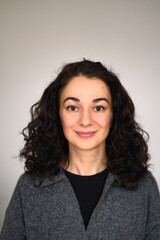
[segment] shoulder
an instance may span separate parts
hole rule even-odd
[[[35,177],[30,175],[25,172],[24,174],[23,172],[22,176],[21,174],[17,182],[16,189],[17,189],[23,192],[24,191],[29,191],[27,190],[32,189],[36,187],[37,185],[37,181],[39,180]]]
[[[49,186],[62,181],[62,180],[66,180],[66,177],[62,169],[57,173],[58,174],[52,176],[52,177],[47,173],[46,172],[42,178],[31,175],[26,173],[26,172],[22,174],[19,178],[17,185],[17,187],[21,189],[22,191],[25,190],[27,191],[28,188],[28,190],[35,189],[41,189],[41,188]]]
[[[158,185],[155,178],[151,172],[149,171],[148,171],[146,176],[142,179],[139,181],[139,185],[138,187],[140,191],[144,191],[148,193],[148,194],[157,193],[158,196],[159,194],[159,192]]]
[[[142,177],[142,181],[141,179],[140,182],[141,184],[145,184],[149,186],[153,185],[157,185],[156,179],[155,178],[152,173],[153,172],[151,172],[148,170],[146,175],[143,179]]]
[[[14,191],[13,196],[12,198],[16,200],[14,201],[17,201],[17,199],[21,199],[21,203],[26,206],[27,202],[30,203],[35,201],[35,198],[37,194],[38,189],[37,178],[33,176],[28,174],[25,172],[20,176],[18,180]]]
[[[32,182],[32,185],[34,181],[35,183],[35,179],[37,178],[33,177],[25,172],[21,175],[20,176],[18,180],[18,184],[20,185],[27,184],[31,184]]]

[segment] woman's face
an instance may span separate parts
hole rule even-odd
[[[112,100],[109,88],[103,81],[97,78],[93,78],[91,79],[84,76],[78,76],[71,79],[67,85],[62,89],[60,96],[60,107],[59,112],[62,126],[64,134],[69,144],[69,149],[74,148],[75,150],[79,149],[84,150],[89,150],[97,148],[105,148],[105,141],[109,133],[111,126],[113,113],[112,112]]]

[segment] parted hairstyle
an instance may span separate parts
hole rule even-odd
[[[24,147],[20,152],[20,157],[25,159],[25,169],[26,173],[39,177],[41,180],[46,172],[51,177],[55,175],[60,171],[62,161],[67,160],[68,152],[68,143],[64,136],[59,115],[59,100],[62,89],[64,88],[71,79],[77,76],[84,76],[90,78],[98,78],[105,82],[109,88],[111,93],[112,99],[113,116],[112,127],[106,140],[107,166],[109,172],[116,175],[119,186],[129,189],[135,189],[138,185],[138,181],[147,174],[148,163],[149,157],[147,143],[149,136],[139,125],[135,120],[135,110],[133,102],[115,74],[104,66],[99,62],[95,62],[83,59],[83,61],[72,63],[65,65],[54,81],[46,88],[40,100],[31,107],[31,120],[27,127],[23,129],[22,133],[24,137],[25,143]]]

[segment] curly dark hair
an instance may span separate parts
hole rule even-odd
[[[25,159],[25,170],[28,174],[37,176],[42,179],[46,171],[51,176],[56,175],[59,171],[63,160],[67,159],[68,153],[68,143],[64,136],[59,115],[59,99],[61,91],[73,77],[82,75],[91,78],[95,77],[100,79],[106,83],[110,90],[112,98],[113,110],[113,118],[112,127],[106,141],[106,150],[108,161],[107,166],[109,172],[116,175],[121,187],[128,189],[135,189],[138,185],[138,181],[145,176],[147,172],[149,156],[147,143],[149,136],[139,125],[135,120],[135,110],[133,102],[115,74],[104,66],[99,62],[95,62],[83,59],[83,61],[67,64],[64,67],[57,77],[45,90],[40,100],[31,107],[31,121],[26,128],[24,128],[22,132],[25,142],[24,148],[20,152],[20,157]]]

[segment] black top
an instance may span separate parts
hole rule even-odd
[[[108,173],[107,169],[106,169],[101,172],[97,174],[89,176],[83,176],[74,174],[65,170],[64,171],[67,177],[70,181],[76,195],[77,199],[79,203],[81,212],[85,226],[86,228],[87,226],[92,213],[102,194],[103,189]]]

